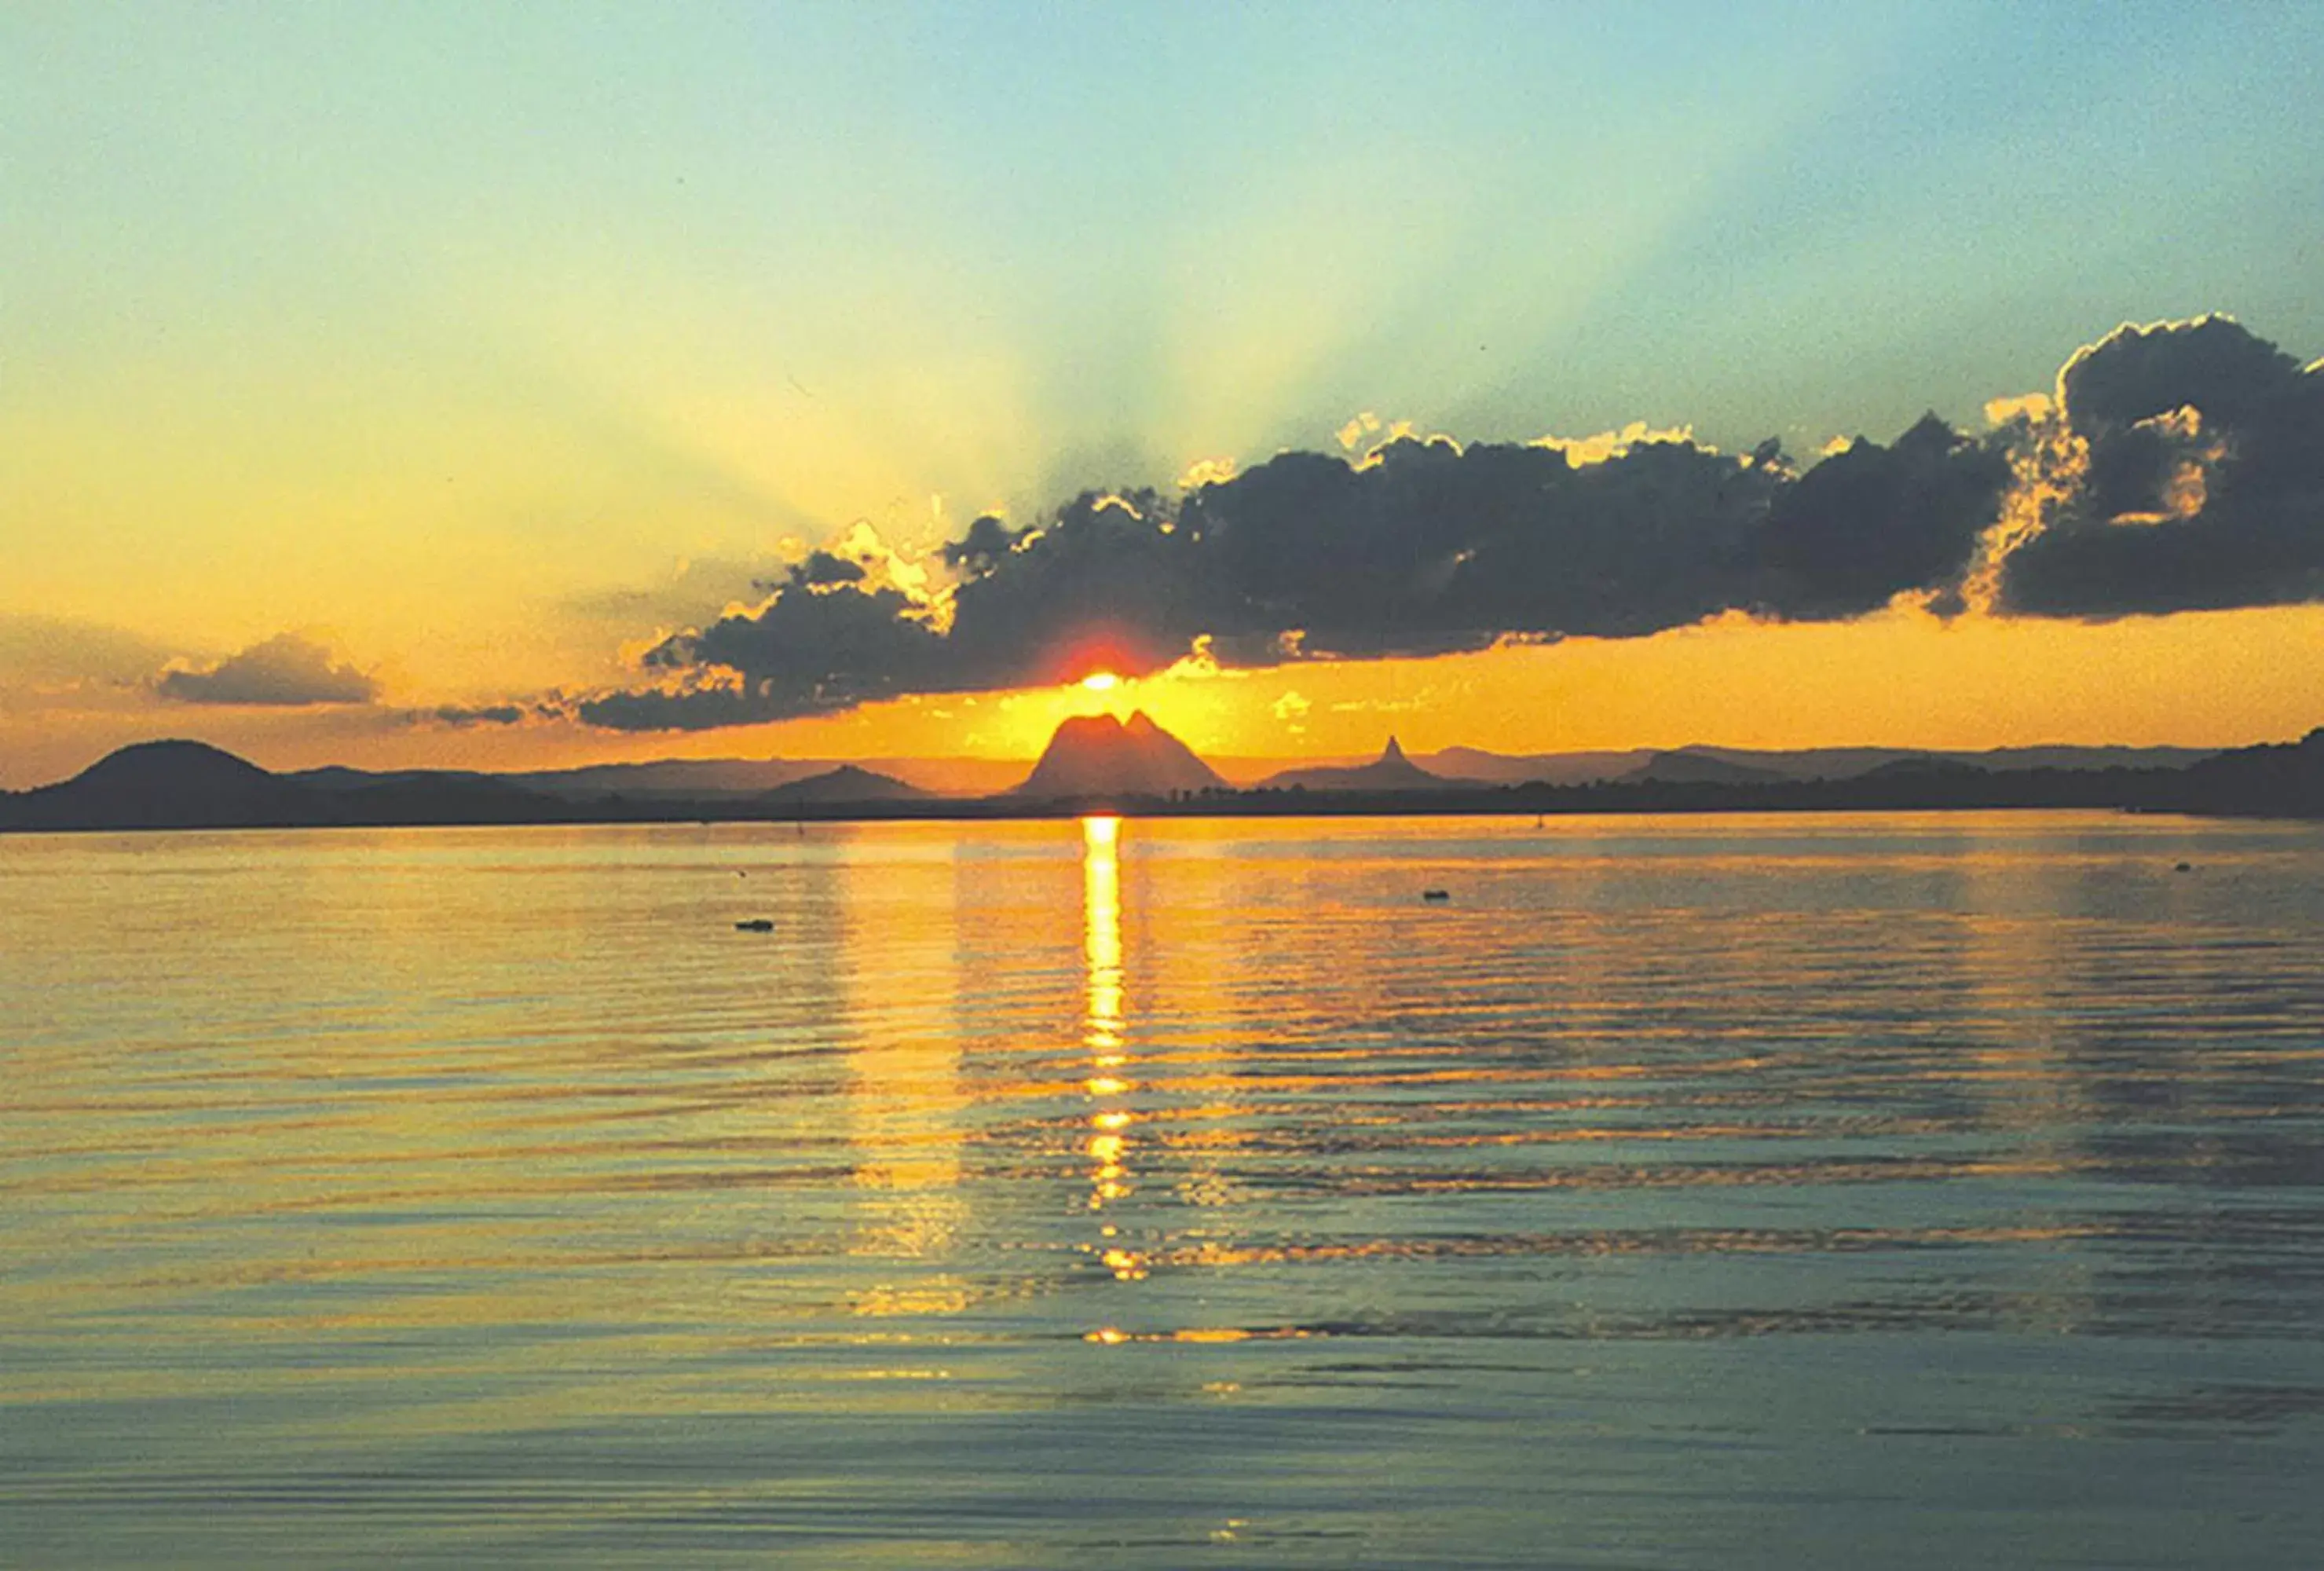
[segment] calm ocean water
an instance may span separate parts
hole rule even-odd
[[[1849,817],[571,828],[0,837],[0,1563],[1019,1566],[2314,1566],[2324,1545],[2324,827],[2052,814]]]

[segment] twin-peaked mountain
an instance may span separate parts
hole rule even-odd
[[[1167,798],[1176,793],[1227,788],[1227,782],[1182,742],[1138,710],[1125,722],[1105,714],[1070,718],[1059,725],[1029,776],[1009,794],[1030,800],[1126,798]]]

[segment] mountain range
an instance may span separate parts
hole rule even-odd
[[[2324,818],[2324,727],[2298,742],[2228,750],[2060,746],[1967,753],[1862,748],[1768,752],[1711,747],[1518,757],[1457,748],[1429,756],[1434,771],[1407,757],[1395,738],[1370,762],[1286,769],[1240,790],[1144,713],[1075,717],[1060,725],[1030,772],[1010,790],[966,799],[941,798],[892,775],[849,763],[805,772],[787,761],[693,761],[522,774],[417,770],[373,772],[337,766],[278,774],[198,741],[156,741],[123,747],[68,781],[23,792],[0,792],[0,829],[162,828],[872,817],[996,816],[1067,810],[1102,802],[1160,811],[1586,811],[1926,807],[2076,806]]]
[[[1512,755],[1459,746],[1420,756],[1417,762],[1440,778],[1483,783],[1571,785],[1622,781],[1740,783],[1752,781],[1846,781],[1908,761],[1959,762],[1990,771],[2034,770],[2182,769],[2213,755],[2216,750],[2166,746],[2144,747],[2060,744],[2006,747],[1982,751],[1855,747],[1766,750],[1695,744],[1683,747]]]

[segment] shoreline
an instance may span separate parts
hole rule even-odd
[[[2098,812],[2128,816],[2324,822],[2324,813],[2096,799],[1941,800],[1908,799],[1843,801],[1602,799],[1586,803],[1479,800],[1461,795],[1459,799],[1406,801],[1313,799],[1266,803],[1111,799],[1017,804],[986,800],[833,805],[777,815],[755,810],[613,811],[577,804],[571,813],[209,817],[0,824],[0,836],[15,836],[375,829],[761,826],[770,827],[834,824],[1063,822],[1097,815],[1142,819],[1235,819],[1762,816],[1799,815],[1849,817],[1885,813]]]

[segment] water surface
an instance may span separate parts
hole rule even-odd
[[[478,829],[0,838],[0,1563],[766,1563],[851,1566],[2311,1566],[2324,1516],[2324,829],[2088,814]]]

